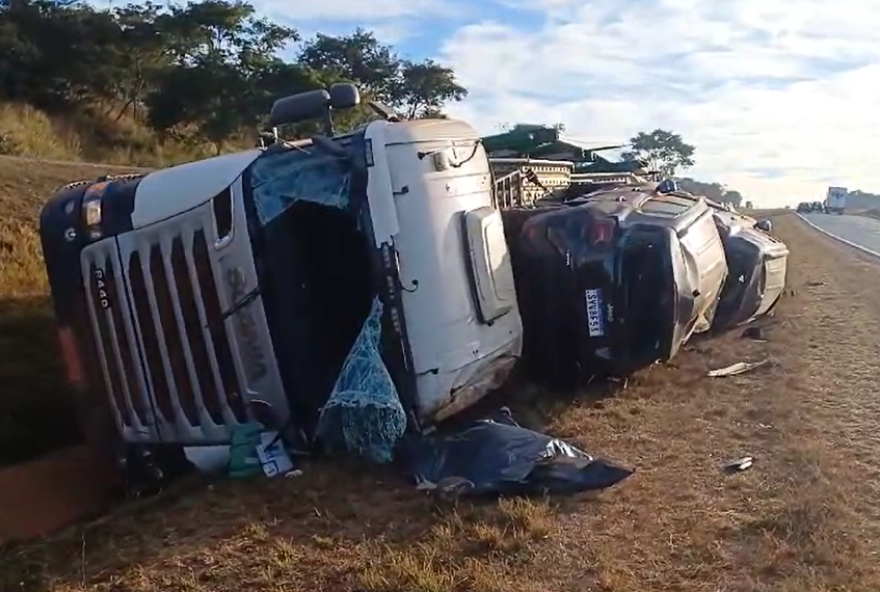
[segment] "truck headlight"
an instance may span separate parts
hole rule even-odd
[[[102,220],[102,199],[107,186],[107,182],[100,182],[89,187],[85,193],[82,204],[83,218],[87,233],[90,239],[97,240],[103,237]]]
[[[97,197],[83,202],[83,211],[85,224],[88,235],[90,239],[95,240],[102,238],[103,234],[101,226],[102,216],[102,204],[101,197]]]

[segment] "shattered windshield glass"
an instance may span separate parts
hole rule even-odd
[[[350,200],[351,167],[348,159],[333,155],[316,147],[311,147],[263,155],[252,166],[252,180],[253,196],[260,223],[264,226],[279,216],[299,201],[306,201],[345,210]]]
[[[393,448],[405,429],[407,420],[395,387],[381,355],[380,334],[382,307],[373,287],[368,246],[357,218],[350,209],[354,165],[346,146],[325,138],[316,146],[265,153],[253,163],[250,177],[254,210],[263,231],[254,254],[260,274],[261,291],[281,377],[299,419],[307,422],[318,415],[318,436],[331,447],[338,447],[378,462],[390,462]]]

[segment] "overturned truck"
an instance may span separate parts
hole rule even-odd
[[[361,427],[385,432],[375,440],[387,448],[404,428],[419,429],[467,407],[505,379],[521,352],[522,329],[500,213],[494,207],[489,163],[476,131],[463,122],[447,120],[402,121],[382,105],[371,104],[378,119],[344,136],[332,134],[331,112],[359,104],[356,88],[342,84],[277,101],[270,116],[273,126],[324,119],[325,133],[300,142],[271,141],[268,146],[135,176],[74,183],[63,188],[42,208],[41,235],[69,381],[81,394],[83,423],[93,440],[122,442],[126,451],[177,450],[184,446],[229,443],[237,427],[265,414],[290,437],[315,442],[320,417],[331,399],[343,406],[388,407],[384,425]],[[378,342],[363,337],[382,332]]]

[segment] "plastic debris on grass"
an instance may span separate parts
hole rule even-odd
[[[707,372],[709,377],[726,377],[740,375],[754,370],[764,366],[770,363],[770,360],[766,359],[761,361],[752,363],[738,362],[726,367]]]
[[[440,496],[480,496],[496,494],[546,494],[569,493],[609,488],[629,477],[634,472],[602,459],[596,459],[574,446],[562,440],[519,426],[506,410],[494,419],[482,419],[453,434],[441,436],[410,436],[399,449],[405,464],[414,475],[419,489],[436,491]]]
[[[252,421],[238,427],[233,433],[228,455],[228,474],[234,478],[248,478],[263,474],[270,478],[280,475],[287,475],[291,473],[299,473],[284,446],[283,440],[279,436],[277,431],[269,430],[260,422]]]

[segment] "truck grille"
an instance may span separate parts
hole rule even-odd
[[[82,255],[86,285],[91,285],[89,305],[104,376],[119,424],[127,441],[148,442],[210,443],[228,441],[233,428],[247,420],[235,368],[230,338],[220,305],[205,228],[177,228],[173,231],[131,234],[91,245]]]

